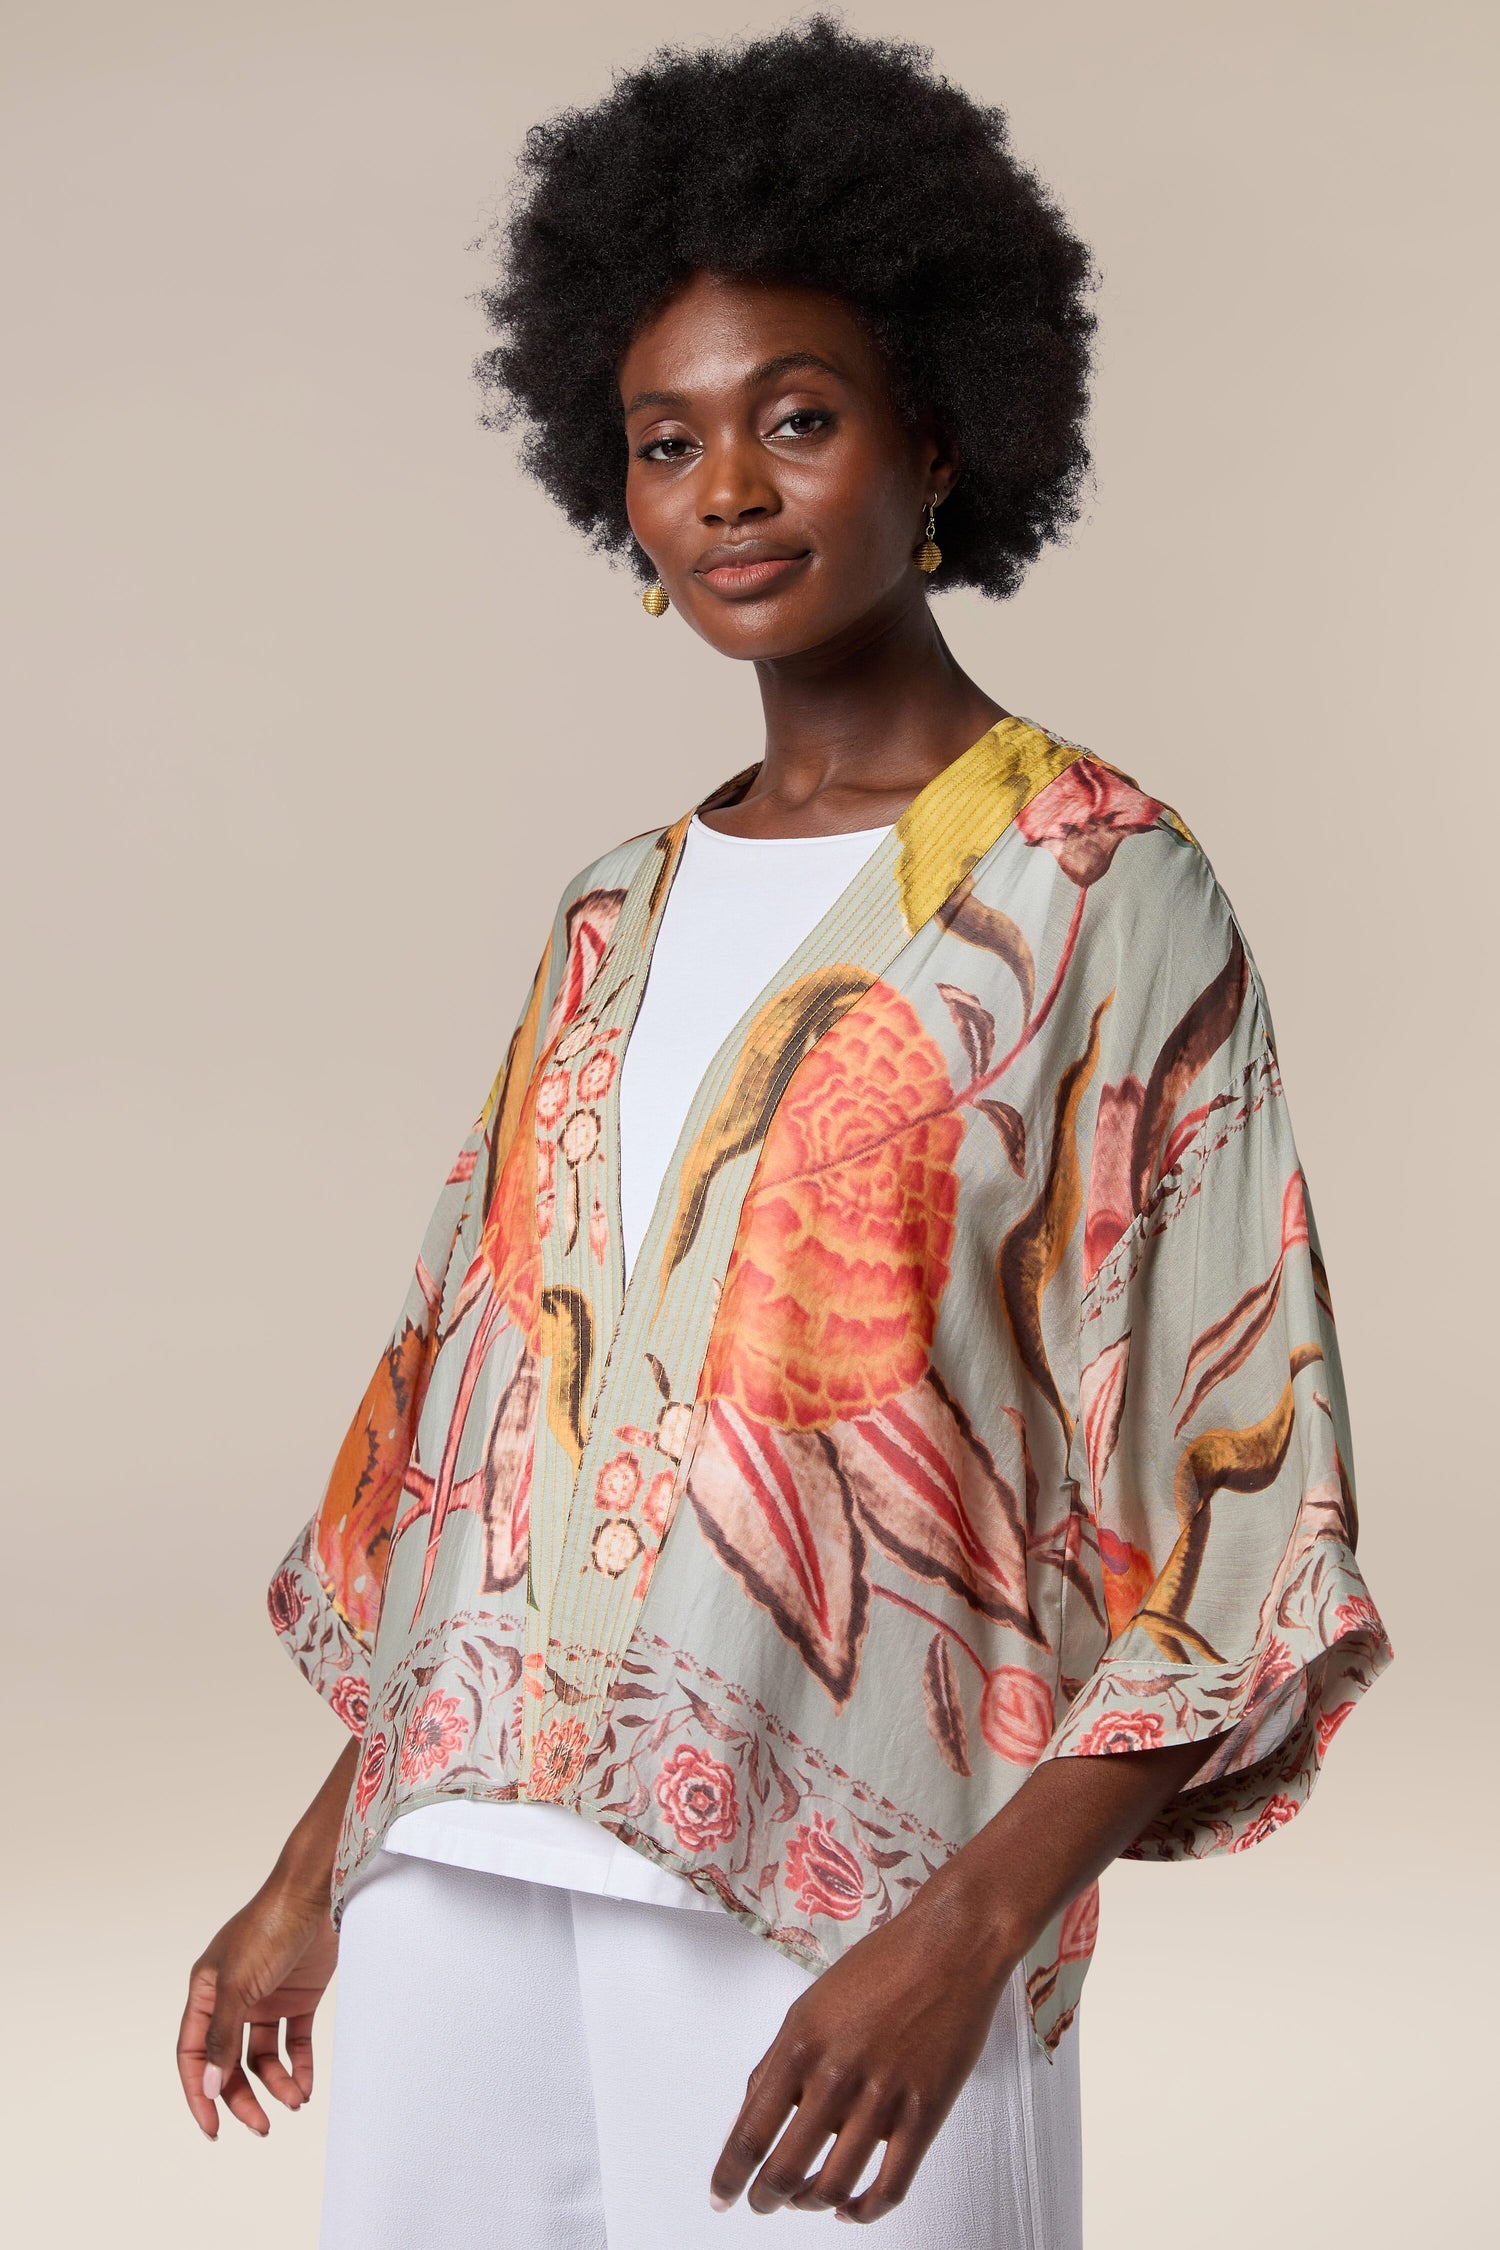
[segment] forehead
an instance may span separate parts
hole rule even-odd
[[[856,313],[842,300],[827,292],[789,284],[699,273],[637,332],[620,363],[620,392],[626,402],[642,391],[709,397],[746,388],[761,367],[803,353],[823,359],[855,387],[885,391],[884,371],[871,338]]]

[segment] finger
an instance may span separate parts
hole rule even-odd
[[[312,2037],[313,2015],[309,2014],[287,2018],[285,2043],[289,2070],[304,2102],[311,2098],[314,2080],[314,2053]]]
[[[747,2196],[749,2208],[765,2216],[792,2202],[820,2165],[827,2147],[844,2125],[858,2090],[837,2077],[827,2076],[808,2084],[793,2118],[770,2151],[750,2185]]]
[[[200,1964],[191,1972],[188,1997],[180,2024],[176,2048],[176,2062],[184,2096],[195,2122],[208,2138],[216,2139],[219,2121],[216,2103],[205,2095],[203,2082],[206,2059],[205,2041],[215,2002],[216,1972],[212,1967]]]
[[[800,2073],[793,2060],[773,2045],[751,2076],[745,2100],[727,2136],[710,2180],[709,2201],[714,2210],[726,2210],[738,2197],[771,2146],[797,2099]]]
[[[222,1973],[217,1977],[215,1997],[204,2040],[205,2064],[202,2090],[210,2101],[223,2092],[232,2074],[240,2065],[248,2009],[231,1980]]]
[[[816,2172],[811,2174],[804,2188],[790,2199],[793,2207],[800,2210],[822,2211],[842,2205],[853,2196],[886,2132],[886,2106],[869,2094],[851,2114]]]
[[[279,2022],[251,2024],[246,2047],[246,2070],[257,2077],[270,2095],[284,2106],[294,2110],[301,2107],[304,2098],[281,2057],[279,2041]]]
[[[269,2118],[256,2097],[243,2068],[238,2063],[224,2080],[221,2097],[225,2106],[238,2121],[259,2137],[265,2137],[269,2132]]]
[[[889,2136],[884,2159],[871,2185],[838,2207],[836,2217],[856,2223],[871,2223],[884,2216],[904,2199],[936,2130],[936,2121],[927,2124],[913,2105]]]

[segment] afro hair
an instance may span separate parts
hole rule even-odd
[[[961,475],[941,515],[942,582],[1007,597],[1042,547],[1076,518],[1088,457],[1083,433],[1092,336],[1090,256],[1038,181],[1009,151],[1006,119],[938,76],[925,49],[855,36],[824,16],[767,37],[693,52],[665,48],[615,84],[607,98],[532,128],[522,153],[518,199],[499,240],[500,278],[481,300],[500,341],[477,362],[490,426],[522,426],[522,463],[595,546],[649,574],[625,515],[626,446],[616,371],[640,325],[695,272],[774,279],[835,293],[860,316],[881,352],[898,411],[928,417],[957,454]]]

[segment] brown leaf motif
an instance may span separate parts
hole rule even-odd
[[[967,1728],[951,1653],[945,1635],[935,1633],[930,1642],[922,1673],[922,1691],[928,1726],[944,1762],[961,1777],[971,1774],[967,1744]]]
[[[752,1420],[728,1401],[715,1401],[689,1473],[687,1493],[706,1538],[754,1602],[763,1607],[840,1708],[853,1688],[869,1617],[864,1538],[831,1445],[822,1435],[773,1429]]]
[[[1111,993],[1094,1008],[1083,1053],[1061,1073],[1054,1095],[1051,1145],[1045,1182],[1038,1199],[1003,1239],[997,1261],[998,1286],[1023,1364],[1059,1420],[1065,1443],[1072,1442],[1072,1418],[1060,1394],[1048,1360],[1042,1326],[1042,1298],[1060,1265],[1083,1206],[1076,1138],[1078,1113],[1099,1058],[1101,1022],[1114,997]]]
[[[682,1166],[677,1212],[664,1255],[661,1279],[662,1289],[695,1242],[712,1184],[723,1165],[760,1145],[799,1064],[868,988],[869,978],[858,969],[837,964],[796,979],[765,1006],[752,1024],[730,1083],[714,1113],[698,1137]]]
[[[830,1431],[838,1463],[867,1530],[887,1555],[915,1577],[945,1585],[974,1610],[1035,1641],[1042,1638],[1030,1608],[1026,1561],[1026,1530],[1020,1502],[966,1416],[931,1369],[921,1384],[877,1410]]]
[[[381,1359],[340,1448],[317,1522],[319,1572],[336,1610],[358,1637],[368,1640],[373,1633],[378,1611],[383,1560],[428,1376],[427,1331],[407,1322]]]

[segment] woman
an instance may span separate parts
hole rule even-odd
[[[276,1628],[353,1737],[265,1883],[195,1965],[179,2051],[188,2106],[213,2135],[218,2105],[266,2131],[250,2078],[293,2109],[311,2090],[311,2017],[343,1951],[324,2244],[696,2246],[782,2208],[885,2224],[892,2244],[1070,2250],[1080,2238],[1075,2009],[1109,1861],[1241,1850],[1295,1815],[1336,1728],[1390,1653],[1355,1564],[1350,1454],[1326,1282],[1282,1095],[1265,995],[1230,907],[1179,817],[1110,765],[1009,714],[953,663],[926,597],[947,584],[1003,595],[1076,512],[1089,336],[1087,255],[1006,145],[1003,121],[931,75],[923,57],[819,23],[730,51],[658,57],[599,105],[533,134],[486,366],[498,419],[524,423],[528,465],[577,525],[718,652],[755,664],[766,715],[764,759],[568,884],[507,1060],[439,1199],[409,1294],[315,1515],[271,1584]]]

